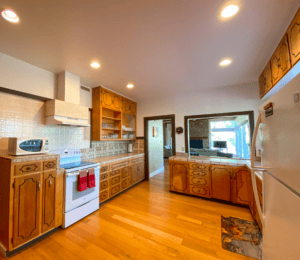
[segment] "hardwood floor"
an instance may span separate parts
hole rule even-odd
[[[156,174],[149,182],[145,181],[108,202],[100,206],[100,210],[89,216],[65,230],[62,229],[40,242],[10,258],[14,260],[27,260],[32,259],[39,260],[46,259],[57,260],[61,259],[84,260],[94,259],[109,260],[123,259],[150,260],[158,259],[165,260],[189,260],[193,259],[206,260],[228,259],[233,260],[251,258],[232,253],[222,249],[221,244],[221,215],[253,220],[248,209],[223,204],[192,197],[170,193],[168,189],[168,169],[164,173]]]

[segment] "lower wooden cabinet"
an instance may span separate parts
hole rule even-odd
[[[233,167],[232,172],[231,194],[231,201],[238,204],[249,205],[250,199],[250,193],[251,185],[250,187],[251,178],[250,171],[245,167]]]
[[[145,179],[144,168],[144,156],[140,155],[142,156],[137,156],[130,159],[119,160],[119,161],[109,164],[101,165],[100,170],[100,203],[101,203],[114,196],[118,194],[122,191],[141,181]]]
[[[231,181],[232,167],[228,166],[214,165],[211,166],[212,186],[212,198],[229,201],[231,200]]]
[[[0,243],[5,247],[7,251],[11,251],[21,246],[51,230],[58,226],[62,225],[63,203],[63,177],[64,171],[57,170],[57,159],[34,161],[19,163],[13,163],[8,159],[0,157],[0,172],[2,183],[0,197],[1,210],[0,219]]]
[[[187,163],[183,163],[171,162],[169,166],[170,176],[169,174],[170,180],[170,190],[178,192],[187,193],[189,193],[188,176],[189,164]]]
[[[41,187],[41,173],[26,175],[25,177],[15,178],[14,197],[14,212],[13,216],[14,218],[13,247],[16,247],[38,236],[40,232],[41,223],[40,220],[41,196],[42,192]]]

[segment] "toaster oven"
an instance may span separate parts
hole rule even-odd
[[[49,138],[18,138],[12,137],[14,138],[9,138],[8,149],[9,156],[10,155],[28,155],[35,154],[48,153],[49,151]]]

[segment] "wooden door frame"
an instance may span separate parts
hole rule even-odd
[[[222,117],[240,115],[248,115],[249,120],[250,132],[250,141],[252,145],[252,140],[254,129],[254,111],[240,111],[238,112],[221,113],[213,114],[205,114],[199,115],[185,116],[184,118],[185,138],[185,152],[188,153],[188,144],[189,140],[188,135],[188,120],[197,118],[198,119],[203,119],[213,117]]]
[[[148,121],[155,120],[171,119],[172,131],[172,154],[173,156],[176,155],[176,149],[175,130],[175,114],[171,114],[169,115],[165,115],[148,117],[144,117],[144,138],[145,142],[144,146],[145,158],[145,180],[149,181],[150,177],[149,179],[150,172],[149,174],[149,157],[148,144],[149,140],[148,135]]]

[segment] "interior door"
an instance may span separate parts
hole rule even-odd
[[[229,201],[231,200],[231,177],[232,167],[226,166],[221,166],[213,165],[211,169],[212,181],[212,197],[217,199]]]
[[[40,222],[41,188],[41,173],[33,174],[23,177],[15,178],[15,185],[14,208],[14,221],[13,242],[13,246],[16,247],[32,239],[40,234]]]
[[[55,227],[55,201],[56,183],[56,179],[57,175],[56,174],[56,170],[52,171],[44,172],[43,187],[43,203],[42,232],[45,232]]]

